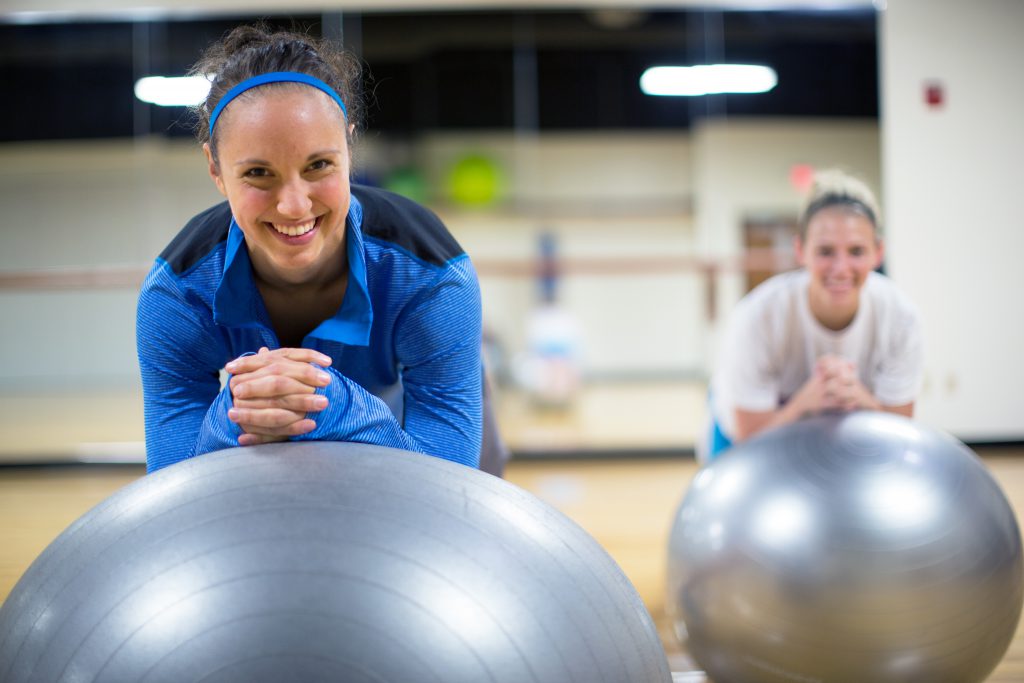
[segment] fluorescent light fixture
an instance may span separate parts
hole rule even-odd
[[[10,11],[2,15],[2,22],[23,25],[83,22],[96,20],[105,21],[155,21],[167,18],[168,13],[162,10],[142,8],[132,10],[102,9],[75,11],[77,10],[22,10]],[[15,1],[7,5],[31,5],[31,2],[20,2]]]
[[[647,69],[640,78],[640,88],[646,95],[671,96],[699,96],[711,94],[738,93],[758,93],[770,91],[777,83],[777,74],[772,68],[764,66],[737,64],[713,64],[686,67],[678,66],[658,66]]]
[[[137,81],[134,87],[135,96],[142,101],[161,106],[191,106],[200,104],[206,97],[211,86],[210,79],[202,76],[180,77],[172,77],[153,76],[142,78]]]

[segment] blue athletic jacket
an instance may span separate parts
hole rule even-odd
[[[317,391],[329,397],[329,407],[309,416],[317,422],[316,430],[292,439],[354,441],[413,450],[477,467],[481,442],[481,308],[478,281],[470,260],[434,213],[400,196],[382,190],[354,185],[345,233],[350,276],[341,308],[306,337],[302,345],[330,355],[332,383]],[[280,348],[255,282],[242,233],[225,202],[194,217],[159,256],[143,284],[137,309],[137,346],[144,393],[147,469],[151,472],[186,458],[237,445],[240,429],[226,417],[233,399],[220,374],[226,362],[262,347]]]

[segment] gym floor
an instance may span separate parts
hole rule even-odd
[[[557,507],[591,533],[616,560],[634,584],[654,618],[666,648],[673,672],[691,671],[696,667],[674,641],[664,610],[664,575],[666,544],[676,506],[697,468],[692,458],[685,455],[637,455],[632,457],[517,459],[509,464],[505,478]],[[144,475],[140,465],[91,465],[40,465],[0,467],[0,600],[4,599],[35,557],[71,522],[119,488]],[[1005,491],[1019,517],[1024,505],[1024,448],[988,447],[977,449]],[[1024,682],[1024,635],[1020,628],[1007,654],[990,679],[990,683]],[[695,683],[705,678],[695,674],[677,679]]]

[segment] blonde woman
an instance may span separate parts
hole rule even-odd
[[[879,227],[879,208],[871,191],[863,182],[838,170],[818,173],[800,219],[800,232],[793,242],[800,269],[774,276],[751,291],[734,310],[711,386],[710,423],[706,441],[697,448],[702,459],[713,457],[733,444],[763,431],[799,420],[803,417],[829,411],[878,410],[912,416],[923,373],[921,320],[915,307],[890,279],[876,271],[882,263],[884,247]]]

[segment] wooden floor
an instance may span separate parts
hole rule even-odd
[[[506,478],[555,506],[583,526],[610,552],[633,582],[659,627],[674,672],[694,668],[671,636],[664,612],[664,575],[666,543],[676,506],[697,468],[693,460],[682,458],[601,460],[513,461]],[[32,560],[70,523],[105,497],[143,474],[141,467],[81,465],[48,467],[0,467],[0,600],[4,599]],[[979,451],[1003,487],[1019,516],[1024,508],[1024,449],[986,449]],[[1024,634],[1020,628],[1007,654],[990,679],[992,683],[1024,681]],[[682,680],[697,682],[704,679],[693,675]]]

